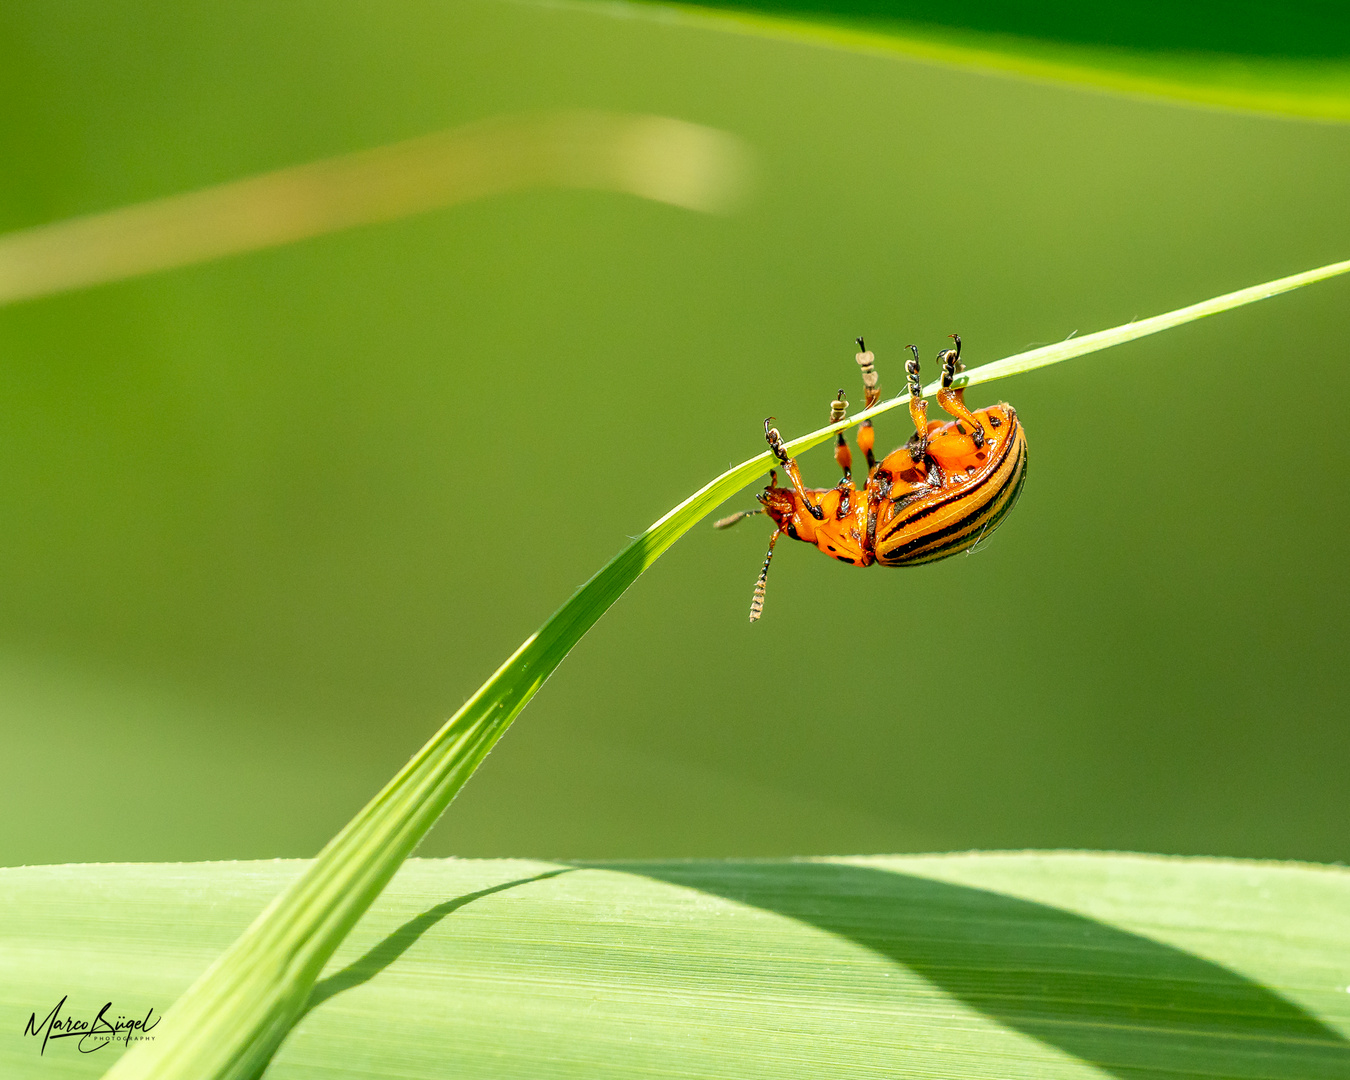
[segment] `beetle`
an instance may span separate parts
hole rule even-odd
[[[751,515],[766,514],[777,526],[754,589],[749,621],[757,621],[762,614],[768,571],[776,543],[782,535],[814,545],[826,555],[854,566],[916,566],[970,550],[1001,523],[1015,505],[1027,476],[1026,435],[1013,407],[1004,403],[971,411],[964,402],[964,388],[953,388],[953,381],[963,370],[960,335],[952,334],[955,347],[941,351],[936,358],[942,374],[936,400],[952,421],[928,421],[917,346],[909,345],[912,356],[905,364],[914,434],[906,444],[877,462],[873,453],[875,438],[870,419],[860,426],[856,440],[869,465],[865,486],[860,489],[851,482],[852,455],[842,432],[836,437],[835,458],[844,476],[834,488],[805,488],[795,459],[789,457],[771,416],[764,421],[765,437],[792,485],[780,488],[776,469],[770,471],[770,485],[757,497],[762,507],[734,514],[717,522],[715,528],[726,528]],[[864,382],[865,408],[871,408],[881,398],[874,356],[859,337],[857,360]],[[849,407],[842,389],[831,403],[831,424],[843,420]]]

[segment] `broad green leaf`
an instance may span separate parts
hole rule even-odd
[[[1350,870],[1307,865],[1077,853],[1013,853],[766,861],[685,861],[596,865],[504,860],[410,860],[325,970],[294,1030],[266,1074],[273,1080],[333,1078],[747,1077],[782,1078],[910,1076],[970,1080],[1231,1077],[1297,1080],[1350,1077]],[[0,1041],[0,1073],[10,1080],[95,1076],[120,1049],[111,1045],[82,1055],[74,1042],[19,1034],[31,1015],[37,1027],[61,999],[63,1017],[87,1018],[111,1000],[111,1015],[155,1016],[305,863],[280,862],[32,867],[0,871],[0,991],[8,1034]],[[159,1042],[179,1037],[169,1016],[148,1033]]]
[[[162,1037],[139,1045],[108,1074],[120,1078],[243,1078],[255,1076],[298,1017],[323,966],[527,702],[587,630],[662,553],[721,502],[762,475],[772,463],[767,450],[716,478],[652,525],[600,571],[531,636],[289,886],[172,1008]],[[981,383],[1104,349],[1350,271],[1350,260],[1259,285],[1158,316],[1003,359],[968,372],[959,385]],[[907,402],[903,395],[786,444],[793,454],[825,441],[835,433]]]
[[[579,0],[579,5],[612,12],[705,23],[731,31],[789,38],[864,52],[880,52],[1043,80],[1073,83],[1118,92],[1150,95],[1208,105],[1343,122],[1350,120],[1350,7],[1329,3],[1290,4],[1259,0],[1236,6],[1210,0],[1182,5],[1143,0],[1107,5],[1056,3],[1014,5],[975,0],[952,4],[923,0],[730,0],[704,3],[595,3]]]

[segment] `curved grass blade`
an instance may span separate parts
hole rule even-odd
[[[900,5],[886,9],[864,0],[813,3],[796,0],[602,0],[527,0],[629,17],[638,15],[755,36],[802,42],[861,53],[900,55],[914,60],[1205,106],[1339,123],[1350,122],[1350,62],[1326,43],[1339,40],[1344,19],[1329,7],[1324,15],[1292,20],[1274,3],[1259,4],[1243,18],[1226,20],[1223,34],[1215,34],[1212,21],[1200,33],[1185,19],[1168,21],[1146,10],[1120,11],[1113,5],[1109,19],[1094,18],[1086,6],[1078,18],[1037,10],[1036,5]]]
[[[765,473],[773,462],[767,450],[714,479],[656,522],[606,565],[524,643],[369,804],[323,850],[302,876],[266,909],[232,947],[192,986],[164,1017],[157,1040],[136,1045],[107,1075],[118,1080],[150,1078],[192,1080],[244,1080],[258,1075],[299,1015],[323,966],[527,702],[589,628],[664,551],[718,505]],[[1155,317],[1005,358],[967,372],[960,385],[983,383],[1097,351],[1349,272],[1348,260],[1239,291]],[[908,402],[906,394],[785,444],[795,454],[830,439],[833,434]]]

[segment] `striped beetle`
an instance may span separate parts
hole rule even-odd
[[[769,564],[781,535],[815,545],[825,554],[853,566],[912,566],[935,561],[970,549],[1000,524],[1015,504],[1025,480],[1027,459],[1026,436],[1013,408],[1005,403],[971,412],[964,402],[964,389],[951,386],[962,370],[960,336],[951,335],[956,347],[938,353],[942,382],[936,400],[954,420],[929,422],[922,392],[918,348],[910,344],[912,356],[905,365],[911,399],[908,407],[916,431],[907,444],[877,463],[873,451],[875,437],[870,420],[861,425],[856,440],[868,463],[868,479],[861,490],[851,482],[851,453],[842,432],[836,437],[835,458],[844,476],[833,489],[804,488],[796,461],[788,456],[771,416],[765,420],[765,437],[792,484],[779,488],[776,470],[770,472],[771,483],[758,497],[762,508],[734,514],[715,523],[723,529],[749,516],[766,513],[777,525],[752,596],[751,623],[762,615]],[[857,361],[863,376],[866,409],[881,398],[874,356],[859,337]],[[848,406],[842,389],[831,403],[831,424],[844,419]]]

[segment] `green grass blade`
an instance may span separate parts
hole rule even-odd
[[[1243,289],[1160,315],[1029,351],[989,363],[971,371],[967,384],[981,383],[1032,370],[1075,357],[1121,344],[1350,272],[1350,259]],[[932,393],[938,386],[935,382],[926,392]]]
[[[589,628],[666,549],[723,501],[764,474],[772,463],[767,450],[714,479],[651,526],[594,576],[523,644],[374,799],[323,850],[300,879],[277,898],[230,949],[184,995],[165,1018],[162,1037],[134,1048],[107,1074],[120,1080],[152,1077],[197,1080],[255,1077],[298,1016],[323,966],[527,702]],[[1349,260],[1229,294],[1156,317],[1002,359],[966,373],[963,385],[983,383],[1110,347],[1350,271]],[[786,444],[794,454],[829,439],[834,433],[909,401],[902,395]]]
[[[1332,44],[1344,36],[1345,17],[1332,9],[1294,19],[1278,3],[1253,3],[1237,18],[1199,10],[1160,17],[1157,8],[1126,4],[1096,9],[981,3],[946,5],[900,4],[882,8],[865,0],[729,0],[683,3],[637,0],[621,3],[572,0],[577,6],[627,16],[638,14],[733,32],[805,42],[858,52],[900,55],[923,61],[1210,106],[1336,122],[1350,121],[1350,61]]]

